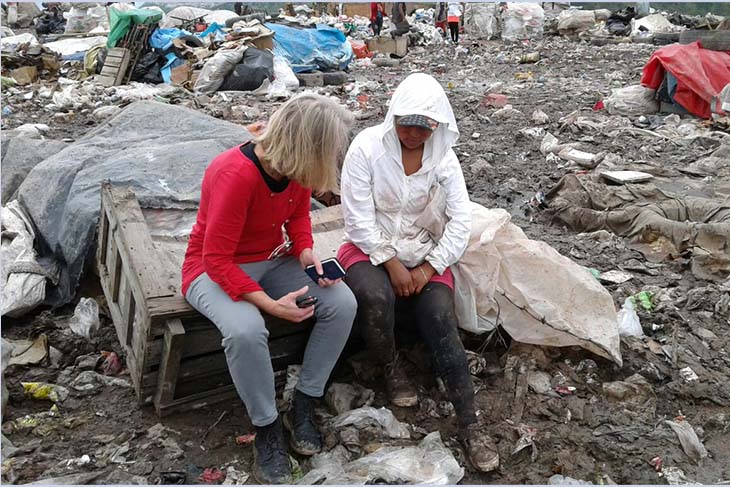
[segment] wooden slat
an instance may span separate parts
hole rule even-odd
[[[164,339],[164,344],[162,360],[159,371],[157,391],[154,402],[158,412],[161,404],[169,404],[173,400],[181,362],[183,345],[185,337],[185,330],[179,319],[172,319],[167,322],[167,328]]]

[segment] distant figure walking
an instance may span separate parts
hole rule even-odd
[[[395,2],[392,7],[391,22],[395,28],[395,29],[391,31],[391,35],[394,39],[397,36],[402,36],[410,31],[410,25],[406,18],[406,6],[405,2]]]
[[[449,1],[448,4],[448,23],[452,42],[457,45],[459,41],[459,37],[460,21],[462,16],[463,10],[461,3],[453,1]]]
[[[385,8],[384,3],[380,2],[370,2],[371,10],[371,27],[375,36],[379,36],[381,32],[383,24],[383,20]]]
[[[437,7],[437,12],[435,20],[435,27],[441,29],[444,36],[447,30],[447,2],[438,2]]]

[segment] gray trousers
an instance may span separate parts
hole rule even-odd
[[[193,281],[186,294],[187,301],[197,310],[213,322],[220,330],[229,370],[238,394],[244,403],[252,423],[256,426],[265,426],[274,421],[278,415],[275,398],[274,374],[268,346],[268,333],[262,315],[257,307],[247,301],[234,301],[204,273]],[[328,288],[321,288],[305,274],[296,258],[290,256],[272,260],[239,265],[252,279],[256,280],[272,299],[277,299],[304,286],[309,285],[308,295],[319,297],[314,312],[316,322],[306,347],[300,377],[296,389],[310,396],[318,397],[323,395],[326,382],[348,339],[356,313],[357,303],[350,289],[343,282]]]

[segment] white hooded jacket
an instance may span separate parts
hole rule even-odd
[[[428,261],[440,275],[457,262],[467,247],[471,229],[471,209],[461,167],[452,147],[459,135],[453,111],[442,87],[433,77],[422,73],[416,73],[407,77],[396,90],[391,100],[388,112],[382,124],[363,130],[353,141],[346,156],[342,173],[341,187],[346,239],[368,254],[373,265],[379,265],[396,256],[407,267],[414,267]],[[416,173],[406,177],[401,160],[401,146],[395,130],[394,117],[410,114],[424,115],[439,122],[439,126],[425,144],[422,166]],[[442,194],[445,201],[438,206],[444,213],[446,223],[443,232],[434,233],[419,225],[419,217],[436,194]]]

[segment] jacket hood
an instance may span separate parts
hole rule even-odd
[[[442,87],[432,76],[422,73],[413,73],[402,81],[395,91],[390,101],[389,108],[384,121],[381,125],[383,141],[386,148],[391,154],[395,154],[400,161],[401,147],[395,129],[395,117],[413,114],[426,116],[439,122],[439,125],[425,144],[423,162],[424,167],[432,166],[439,163],[455,143],[459,136],[455,118],[452,108]]]

